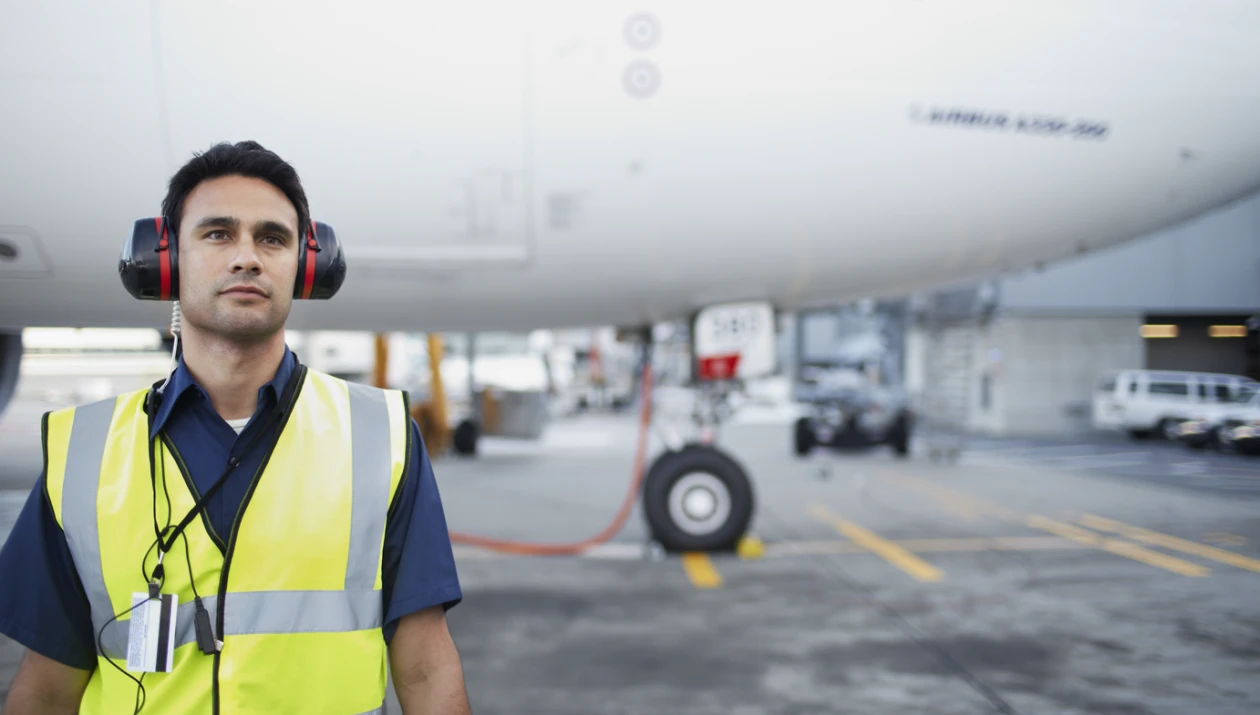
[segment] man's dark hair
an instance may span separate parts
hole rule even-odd
[[[203,153],[199,153],[175,173],[170,180],[167,194],[162,203],[162,214],[169,223],[172,235],[178,236],[184,201],[200,182],[225,176],[237,175],[260,179],[268,182],[285,194],[296,210],[298,221],[297,231],[300,238],[309,222],[309,210],[307,200],[296,170],[276,154],[254,141],[243,141],[235,144],[219,143]]]

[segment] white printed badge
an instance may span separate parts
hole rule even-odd
[[[160,594],[154,599],[147,593],[133,593],[132,603],[135,608],[131,611],[128,647],[127,668],[134,672],[171,672],[173,663],[178,596],[171,594]]]

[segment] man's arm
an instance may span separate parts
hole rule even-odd
[[[55,517],[45,489],[45,479],[42,474],[32,489],[0,553],[0,632],[26,648],[26,654],[11,685],[4,714],[17,714],[75,712],[98,658],[93,638],[90,608],[78,577],[64,534]]]
[[[92,672],[70,667],[27,649],[11,687],[3,712],[9,715],[72,715],[78,712],[81,700]]]
[[[459,653],[448,630],[444,608],[439,605],[402,617],[389,647],[390,659],[394,685],[404,715],[471,715]]]

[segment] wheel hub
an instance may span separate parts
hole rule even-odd
[[[731,495],[725,484],[715,476],[706,472],[692,472],[679,479],[669,491],[669,507],[670,517],[679,528],[692,535],[702,535],[709,534],[721,528],[729,518],[731,511]]]

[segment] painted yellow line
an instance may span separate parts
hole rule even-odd
[[[961,491],[940,485],[928,480],[899,473],[884,474],[886,480],[932,495],[942,503],[942,508],[951,513],[980,514],[1010,521],[1019,521],[1023,516],[1015,511],[998,504],[984,500]]]
[[[1024,536],[1016,537],[916,539],[900,540],[895,543],[913,552],[923,553],[934,552],[972,552],[993,550],[1002,551],[1023,551],[1073,549],[1083,548],[1081,544],[1055,536]]]
[[[1212,533],[1207,534],[1202,537],[1204,541],[1223,546],[1246,546],[1248,542],[1245,537],[1237,535],[1225,533]]]
[[[828,522],[840,533],[857,545],[879,556],[917,580],[927,582],[935,582],[943,579],[943,572],[904,548],[856,524],[832,515],[824,509],[816,507],[810,510],[815,517]]]
[[[1139,545],[1107,538],[1094,532],[1038,515],[1029,515],[1024,521],[1029,527],[1042,530],[1131,559],[1189,577],[1203,577],[1209,574],[1209,569],[1200,565],[1147,549]]]
[[[1056,536],[1019,536],[1019,537],[911,539],[899,540],[892,542],[910,552],[921,553],[973,552],[990,550],[1010,551],[1068,550],[1090,548],[1086,545]],[[818,540],[814,541],[795,541],[771,542],[765,545],[766,555],[778,557],[797,555],[836,554],[852,554],[867,553],[866,549],[850,541]]]
[[[722,584],[722,578],[707,554],[700,552],[689,552],[683,554],[681,558],[683,567],[689,579],[694,587],[700,589],[719,588]]]
[[[1237,553],[1187,540],[1094,515],[1088,514],[1079,517],[1078,522],[1097,530],[1115,533],[1146,543],[1198,556],[1236,567],[1260,573],[1260,561]]]

